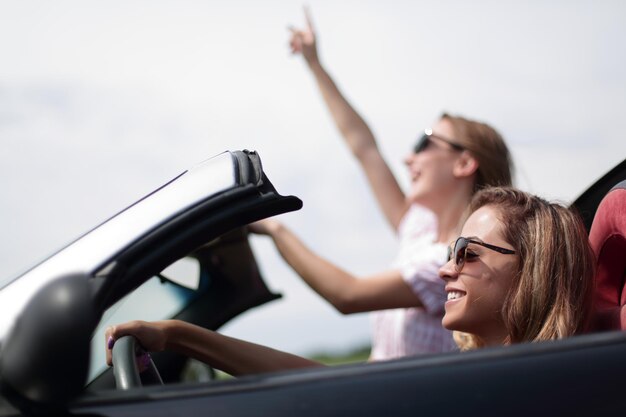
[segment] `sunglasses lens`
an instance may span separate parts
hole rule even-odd
[[[459,238],[456,242],[454,247],[455,261],[456,266],[459,271],[464,265],[466,249],[468,244],[467,240],[463,238]]]
[[[428,135],[424,134],[417,143],[414,147],[413,152],[415,153],[419,153],[425,150],[428,146],[430,142]]]

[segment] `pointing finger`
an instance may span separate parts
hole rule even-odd
[[[306,4],[303,8],[307,25],[309,31],[314,32],[314,27],[311,15],[309,6],[307,5]]]

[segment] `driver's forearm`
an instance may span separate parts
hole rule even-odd
[[[323,98],[330,112],[335,123],[353,154],[359,159],[368,148],[376,147],[375,139],[369,127],[363,119],[350,104],[339,90],[336,84],[318,60],[310,63],[309,67],[314,75]]]
[[[235,376],[284,370],[319,366],[323,366],[322,364],[291,354],[260,345],[229,337],[186,322],[175,320],[171,320],[165,323],[167,339],[166,349],[180,353],[204,362],[216,368]]]

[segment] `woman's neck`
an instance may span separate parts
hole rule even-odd
[[[510,344],[508,334],[506,332],[499,334],[493,334],[488,336],[480,337],[479,338],[481,341],[483,347],[505,346]]]

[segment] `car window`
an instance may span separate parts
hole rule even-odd
[[[199,261],[196,258],[186,257],[175,262],[162,271],[159,277],[186,288],[193,290],[198,290],[200,283],[200,272],[201,270]]]
[[[170,265],[160,274],[151,278],[134,291],[119,301],[106,311],[91,340],[91,351],[90,368],[88,381],[90,382],[106,368],[104,334],[106,327],[132,320],[141,320],[150,321],[167,319],[172,317],[181,311],[195,295],[199,287],[201,268],[197,259],[190,257],[185,257]]]

